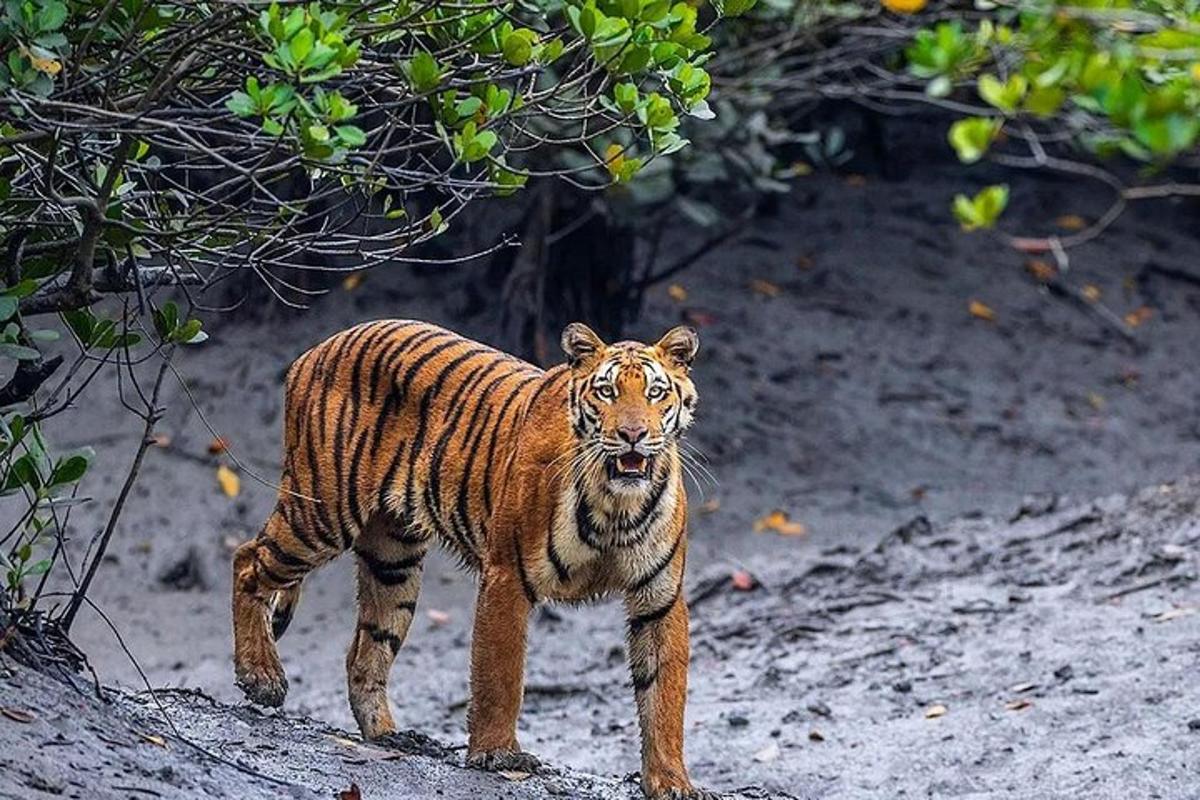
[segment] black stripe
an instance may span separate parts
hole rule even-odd
[[[420,369],[439,354],[452,347],[468,343],[468,339],[454,338],[449,341],[443,342],[426,351],[408,366],[398,384],[398,388],[402,399],[407,398],[411,385]],[[435,385],[439,387],[445,378],[446,370],[443,370],[436,380]],[[479,352],[483,352],[482,348]]]
[[[536,592],[529,579],[525,569],[519,538],[516,536],[513,537],[516,563],[522,588],[531,606],[537,604],[538,600]]]
[[[360,629],[366,632],[375,642],[387,644],[393,655],[398,652],[403,642],[402,638],[385,630],[378,626],[370,623],[364,623],[360,625]]]
[[[310,567],[309,562],[302,558],[285,551],[277,542],[269,538],[258,538],[258,546],[265,548],[272,557],[278,562],[280,566],[286,569],[305,569]]]
[[[553,525],[553,519],[550,528],[547,533],[547,557],[554,569],[560,582],[564,583],[569,580],[569,569],[561,560],[554,546]]]
[[[352,449],[350,470],[347,479],[347,503],[352,518],[360,532],[365,525],[365,520],[362,514],[358,498],[358,474],[361,463],[364,458],[372,457],[373,453],[369,455],[363,452],[363,444],[369,429],[363,429],[357,439],[357,443],[353,445]]]
[[[450,335],[446,331],[439,329],[432,329],[395,340],[388,345],[376,360],[372,367],[369,380],[369,400],[372,404],[376,402],[378,389],[382,386],[385,364],[389,373],[394,367],[394,359],[430,340],[440,335]],[[388,379],[389,393],[394,387],[394,382]]]
[[[545,392],[563,376],[570,376],[565,366],[560,366],[542,374],[543,382],[533,393],[524,407],[524,414],[528,414],[532,409],[539,398]]]
[[[259,571],[269,579],[278,588],[285,588],[299,582],[295,576],[285,576],[281,575],[270,568],[263,559],[259,558],[255,562]]]
[[[409,446],[408,470],[406,476],[403,517],[408,520],[415,520],[415,507],[413,503],[414,476],[416,459],[423,446],[428,426],[429,414],[430,394],[427,390],[423,395],[419,404],[418,427],[415,435]],[[399,465],[400,459],[398,454],[389,472],[387,485],[391,486],[391,479]]]
[[[598,533],[591,520],[590,511],[582,492],[577,496],[576,509],[576,527],[579,538],[589,547],[595,550],[602,550],[601,546],[596,541]]]
[[[393,587],[403,584],[408,580],[411,570],[420,566],[423,560],[424,553],[394,561],[384,560],[364,551],[356,551],[356,553],[368,570],[374,579],[385,586]]]
[[[538,379],[535,375],[523,379],[512,389],[501,406],[498,414],[494,422],[485,461],[485,470],[483,480],[484,506],[485,516],[490,516],[492,509],[491,480],[494,464],[494,453],[498,438],[498,433],[503,423],[504,417],[513,402],[521,392],[533,381]]]
[[[657,510],[667,487],[673,475],[673,471],[668,469],[668,472],[654,489],[638,516],[626,527],[626,531],[636,531],[648,522],[653,512]]]
[[[670,601],[662,606],[649,612],[630,617],[628,622],[630,637],[636,636],[649,625],[660,620],[670,612],[679,600],[680,594],[679,586],[677,587]]]
[[[631,588],[631,592],[637,592],[643,590],[653,582],[672,562],[683,538],[683,530],[681,530],[669,552],[658,562],[652,568],[649,572],[634,582]]]
[[[644,674],[640,675],[631,666],[631,675],[632,683],[635,693],[639,694],[650,688],[655,682],[658,676],[658,668],[649,674]]]

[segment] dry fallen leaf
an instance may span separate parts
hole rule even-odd
[[[1043,282],[1048,282],[1054,279],[1058,272],[1056,267],[1050,263],[1042,259],[1030,259],[1025,264],[1027,272],[1037,280]]]
[[[218,466],[216,473],[218,483],[222,491],[228,498],[236,498],[240,492],[240,480],[237,474],[224,464]]]
[[[740,591],[752,591],[757,587],[758,583],[752,574],[744,570],[738,569],[733,572],[731,576],[731,582],[734,589]]]
[[[518,782],[523,781],[531,777],[531,773],[522,771],[499,771],[498,774],[507,780],[513,782]]]
[[[681,303],[686,301],[688,296],[687,290],[681,284],[671,284],[667,289],[668,296],[673,300]]]
[[[216,437],[208,445],[207,450],[210,455],[215,455],[223,453],[228,450],[228,440],[223,437]]]
[[[37,718],[33,713],[22,709],[7,707],[0,707],[0,714],[14,721],[24,723],[31,723]]]
[[[1099,301],[1101,299],[1102,293],[1099,287],[1093,284],[1086,284],[1081,289],[1081,293],[1084,298],[1090,302],[1094,303]]]
[[[167,448],[171,443],[171,438],[168,434],[162,433],[155,433],[150,436],[150,443],[154,446],[161,448]]]
[[[807,533],[807,529],[802,523],[790,520],[785,511],[775,510],[754,521],[754,532],[772,531],[785,536],[801,536]]]
[[[991,307],[980,301],[976,300],[971,300],[968,305],[968,310],[971,315],[977,318],[990,322],[996,320],[996,312]]]
[[[804,177],[812,174],[813,168],[809,163],[802,161],[796,161],[791,166],[789,170],[790,174],[795,177]]]
[[[1165,622],[1184,617],[1189,616],[1196,613],[1197,607],[1183,606],[1170,609],[1155,615],[1154,620],[1158,622]]]
[[[1039,684],[1032,682],[1022,682],[1010,687],[1010,691],[1017,694],[1026,692],[1031,690],[1037,688]]]
[[[1142,306],[1124,315],[1124,321],[1131,327],[1137,327],[1148,321],[1153,316],[1153,310],[1147,306]]]
[[[23,45],[18,46],[22,54],[30,60],[32,67],[36,70],[52,77],[57,75],[62,69],[62,63],[52,58],[47,58],[36,55]]]
[[[444,625],[450,621],[451,617],[447,612],[437,609],[430,609],[426,611],[427,616],[433,624],[439,626]]]
[[[155,745],[162,748],[167,748],[167,741],[158,735],[141,733],[140,732],[136,734],[144,741]]]
[[[1101,411],[1106,407],[1106,402],[1103,396],[1096,392],[1089,392],[1088,397],[1088,403],[1095,411]]]
[[[757,278],[750,281],[750,288],[757,293],[767,297],[777,297],[782,294],[782,288],[775,284],[766,280]]]
[[[817,742],[821,742],[825,741],[825,737],[823,735],[819,730],[814,729],[809,732],[808,737],[811,741]]]
[[[340,791],[338,794],[338,800],[362,800],[361,792],[357,784],[352,782],[348,790]]]
[[[934,719],[944,716],[948,710],[946,706],[941,704],[934,704],[925,710],[924,715],[926,719]]]
[[[699,510],[701,513],[708,514],[714,513],[720,509],[720,501],[718,497],[714,497],[708,500],[707,500],[699,506]]]
[[[366,274],[362,271],[352,272],[343,279],[342,284],[344,291],[351,291],[359,287],[363,281]]]
[[[1054,221],[1057,226],[1065,230],[1076,231],[1081,230],[1087,226],[1087,221],[1081,216],[1074,214],[1068,214],[1057,217]]]
[[[853,174],[848,176],[845,180],[846,185],[852,187],[862,187],[866,185],[867,181],[866,177],[860,174]],[[897,0],[892,0],[892,2],[897,2]]]
[[[801,270],[807,270],[812,269],[815,265],[814,259],[806,255],[799,255],[796,259],[796,267]]]
[[[777,742],[772,742],[753,755],[753,759],[760,763],[770,763],[776,760],[780,754],[780,749]]]
[[[1005,704],[1006,709],[1013,711],[1018,711],[1028,709],[1033,705],[1032,701],[1025,698],[1022,698],[1010,701]]]

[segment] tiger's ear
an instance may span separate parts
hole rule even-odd
[[[690,368],[699,347],[699,340],[697,332],[693,328],[686,326],[678,326],[667,332],[656,344],[656,348],[666,359],[673,366],[686,369]]]
[[[586,325],[577,322],[567,325],[562,334],[560,342],[563,350],[568,358],[568,362],[571,367],[577,367],[588,362],[598,354],[605,345],[601,339]]]

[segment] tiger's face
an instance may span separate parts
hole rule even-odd
[[[698,336],[692,328],[679,326],[668,332],[654,346],[630,341],[607,345],[583,323],[573,323],[564,330],[561,341],[571,369],[570,410],[572,428],[578,440],[595,457],[588,462],[601,464],[611,490],[622,493],[647,490],[658,457],[691,426],[698,395],[688,374],[698,348]]]

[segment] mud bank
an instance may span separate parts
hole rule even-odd
[[[690,586],[693,644],[688,760],[698,780],[733,797],[874,798],[920,797],[1193,799],[1200,790],[1200,684],[1194,678],[1200,627],[1195,583],[1200,575],[1200,478],[1079,504],[1027,503],[1002,520],[973,516],[935,525],[921,516],[862,545],[834,545],[796,566],[780,565],[755,572],[750,590],[736,590],[726,573],[713,569]],[[0,797],[326,797],[357,783],[364,798],[635,798],[636,783],[564,770],[547,777],[513,780],[460,769],[460,751],[415,736],[412,744],[435,758],[364,744],[353,735],[313,719],[222,704],[197,691],[169,690],[156,696],[110,691],[107,705],[40,675],[10,665],[0,688]],[[618,653],[580,654],[570,684],[544,684],[543,658],[535,657],[524,722],[534,735],[586,741],[597,770],[619,776],[636,765],[636,737],[625,700],[627,678]],[[566,641],[588,641],[599,632],[584,619],[542,620]]]

